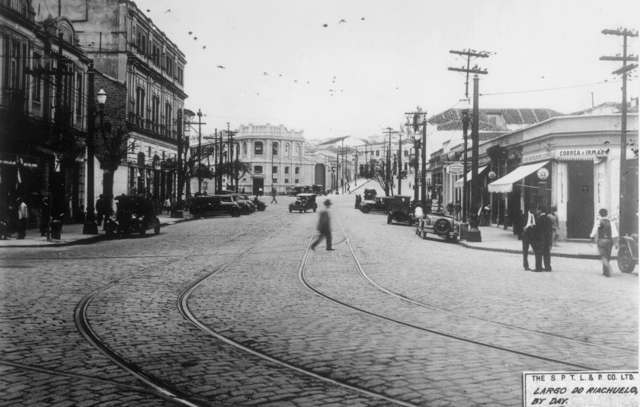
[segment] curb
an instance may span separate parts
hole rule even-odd
[[[41,245],[29,244],[21,245],[1,246],[0,244],[0,249],[25,248],[49,248],[66,247],[78,245],[86,245],[99,242],[105,240],[111,240],[104,234],[100,234],[68,242],[58,243],[53,243],[46,245]],[[196,218],[177,218],[179,219],[172,223],[161,223],[160,226],[161,228],[193,220]]]
[[[485,251],[489,251],[507,253],[518,254],[522,254],[522,250],[505,249],[497,248],[479,247],[460,241],[457,243],[466,248],[471,249]],[[581,254],[555,253],[551,252],[551,257],[561,257],[568,258],[585,259],[598,260],[601,258],[597,255]],[[612,255],[611,260],[615,260],[618,258]]]

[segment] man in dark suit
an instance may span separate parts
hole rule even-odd
[[[549,216],[546,208],[538,208],[536,220],[536,227],[534,233],[535,268],[537,272],[543,271],[542,266],[544,263],[544,271],[551,272],[550,256],[550,252],[553,241],[553,220]]]
[[[319,218],[317,228],[319,235],[315,241],[311,245],[311,249],[314,250],[316,246],[320,243],[323,238],[326,239],[326,250],[330,251],[334,250],[332,247],[332,242],[331,225],[330,218],[328,210],[332,203],[329,199],[324,201],[325,208],[319,212]]]

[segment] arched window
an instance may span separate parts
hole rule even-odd
[[[246,141],[242,143],[242,152],[243,156],[246,156],[247,154],[247,143]]]
[[[279,152],[279,143],[277,142],[272,142],[272,155],[277,156]]]
[[[263,153],[263,142],[259,141],[256,141],[254,144],[254,154],[257,155],[262,155]]]
[[[285,146],[285,153],[288,154],[289,152],[289,143],[286,143]]]

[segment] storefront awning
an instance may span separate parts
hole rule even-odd
[[[462,176],[460,179],[456,180],[455,185],[455,187],[462,187],[463,185],[463,180],[467,179],[466,180],[466,182],[470,182],[472,178],[472,173],[470,170],[463,179]],[[477,174],[481,174],[487,167],[488,166],[483,166],[478,168]]]
[[[549,162],[545,161],[532,164],[522,165],[517,168],[506,175],[493,182],[488,185],[489,192],[496,193],[507,193],[512,192],[513,184],[521,180],[541,168]]]

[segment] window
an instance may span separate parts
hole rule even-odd
[[[273,166],[272,169],[272,174],[277,174],[278,172],[278,168],[277,166]]]
[[[404,150],[404,156],[407,157],[408,155],[408,150]]]
[[[261,166],[254,166],[254,173],[257,174],[262,174],[263,170],[263,167]]]
[[[379,155],[379,150],[376,150],[375,152],[375,156],[378,157]]]
[[[75,107],[76,121],[79,122],[82,116],[83,98],[83,78],[82,73],[78,72],[76,75],[76,84]]]
[[[289,174],[289,167],[287,166],[285,166],[284,171],[285,174]]]
[[[285,178],[284,182],[285,184],[289,183],[289,179],[287,178]]]
[[[274,155],[274,156],[278,155],[279,144],[276,142],[272,142],[272,155]]]
[[[34,102],[41,102],[41,79],[40,72],[36,71],[34,78],[33,76],[32,98]],[[38,69],[42,67],[41,64],[41,55],[37,53],[33,53],[33,68],[37,70]]]
[[[160,45],[154,41],[152,51],[152,60],[154,64],[158,67],[160,67],[161,60],[161,56]]]
[[[299,167],[295,167],[295,173],[296,175],[299,174]]]
[[[298,184],[299,183],[299,179],[295,179],[295,183]]]
[[[246,156],[247,154],[247,143],[246,141],[242,143],[242,152],[243,156]]]
[[[272,183],[274,183],[274,184],[278,182],[278,179],[276,178],[272,178]]]
[[[165,105],[165,121],[166,133],[170,138],[172,135],[172,108],[171,104],[167,102]]]
[[[285,146],[285,153],[289,154],[287,153],[289,153],[289,143],[286,143]]]
[[[180,85],[183,85],[183,68],[182,66],[178,66],[177,69],[177,80]]]
[[[153,95],[152,98],[152,112],[151,110],[152,115],[151,120],[152,118],[152,123],[155,125],[159,124],[159,113],[160,109],[159,107],[160,103],[160,99],[157,95]]]
[[[135,111],[137,118],[141,119],[144,118],[145,95],[145,93],[144,88],[138,87],[136,89]]]
[[[262,155],[263,153],[263,143],[259,141],[256,141],[254,145],[254,154],[257,155]]]
[[[165,70],[167,74],[171,77],[173,77],[174,71],[174,59],[171,55],[167,54],[166,57],[166,61]]]

